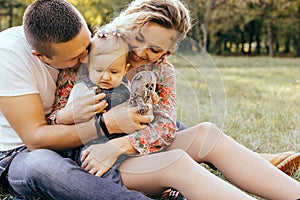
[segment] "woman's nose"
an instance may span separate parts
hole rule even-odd
[[[138,48],[136,51],[137,56],[143,59],[146,59],[148,56],[148,50],[150,49],[146,48],[141,47],[143,48]]]

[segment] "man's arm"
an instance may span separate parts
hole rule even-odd
[[[62,150],[70,148],[79,146],[84,143],[91,140],[96,138],[96,131],[93,120],[75,125],[47,125],[43,106],[42,101],[39,94],[32,94],[28,95],[24,95],[15,97],[0,97],[0,109],[5,117],[12,127],[18,134],[26,146],[31,150],[42,148],[46,148],[56,150]]]

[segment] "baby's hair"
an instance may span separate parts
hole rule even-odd
[[[112,35],[107,36],[109,37],[104,37],[102,38],[98,37],[99,33],[97,30],[92,38],[91,47],[91,52],[93,52],[93,55],[105,54],[109,54],[115,51],[118,51],[128,54],[129,48],[127,42],[125,41],[123,37],[119,37]]]

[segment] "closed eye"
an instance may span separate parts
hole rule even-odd
[[[163,50],[159,48],[154,47],[156,48],[151,47],[153,48],[150,48],[153,53],[157,53],[156,54],[161,52]]]
[[[144,42],[144,38],[141,36],[137,36],[135,37],[136,41],[137,41],[141,43]]]

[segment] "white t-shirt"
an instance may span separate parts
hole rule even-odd
[[[32,55],[30,47],[25,38],[24,34],[23,27],[19,26],[8,29],[0,33],[0,96],[18,96],[30,94],[40,94],[44,107],[45,112],[46,114],[50,113],[54,101],[56,86],[56,82],[59,71],[43,63],[36,57]],[[24,145],[20,138],[7,121],[0,110],[0,151],[9,150]]]
[[[92,89],[88,88],[88,87],[84,82],[80,82],[75,84],[71,91],[68,99],[67,104],[68,104],[75,100],[74,99],[85,96],[91,94],[95,94],[95,91]]]

